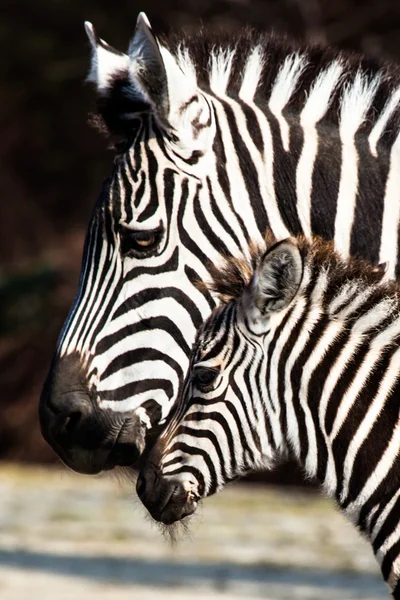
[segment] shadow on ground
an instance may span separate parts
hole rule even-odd
[[[361,594],[365,591],[365,596],[376,598],[385,597],[383,583],[371,575],[338,572],[313,569],[274,568],[270,566],[239,566],[226,563],[206,563],[198,564],[172,563],[165,561],[139,560],[125,557],[61,555],[15,550],[0,550],[0,567],[17,568],[27,570],[44,571],[66,576],[94,579],[98,581],[114,581],[120,584],[132,584],[160,586],[174,586],[204,583],[208,583],[217,589],[223,589],[228,582],[268,584],[272,585],[309,586],[325,589],[341,589],[345,594],[355,591]]]

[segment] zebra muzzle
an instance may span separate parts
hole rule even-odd
[[[137,486],[137,492],[139,497],[151,515],[155,520],[164,524],[169,525],[181,520],[195,512],[197,507],[199,497],[193,488],[192,484],[175,478],[164,477],[155,466],[151,466],[144,469],[138,477]]]

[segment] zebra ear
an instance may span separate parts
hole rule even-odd
[[[159,123],[171,132],[181,148],[187,147],[190,151],[204,151],[207,145],[210,120],[211,115],[209,106],[203,95],[198,88],[196,72],[194,65],[187,51],[180,49],[174,55],[164,45],[160,44],[151,29],[150,23],[144,13],[139,13],[135,34],[130,44],[128,52],[131,62],[131,79],[133,88],[139,90],[150,106]]]
[[[246,316],[246,320],[252,332],[260,335],[269,330],[269,316],[286,308],[296,295],[302,278],[303,268],[303,259],[296,241],[292,238],[288,238],[272,246],[264,255],[243,297],[242,303]]]
[[[180,50],[175,56],[157,40],[144,13],[139,13],[135,32],[128,49],[128,54],[121,53],[111,47],[98,37],[91,24],[85,24],[87,33],[93,49],[92,67],[88,79],[96,84],[100,99],[99,107],[109,129],[122,129],[117,125],[129,126],[129,121],[139,112],[146,110],[152,111],[160,125],[172,131],[181,145],[193,148],[194,143],[202,149],[205,125],[210,123],[210,109],[204,97],[198,89],[195,68],[188,54]]]
[[[142,12],[138,17],[135,32],[129,46],[128,53],[131,63],[131,80],[135,88],[139,90],[143,96],[162,120],[166,119],[168,115],[169,107],[167,72],[163,60],[159,44],[152,30],[146,15]]]
[[[126,134],[131,118],[134,95],[136,99],[136,110],[144,104],[143,99],[138,91],[132,89],[130,78],[131,61],[128,55],[116,50],[99,37],[91,23],[85,21],[85,29],[92,47],[92,57],[91,68],[88,75],[87,80],[95,84],[98,92],[98,110],[107,128],[110,133]]]
[[[98,92],[103,95],[107,94],[112,86],[114,81],[118,77],[127,77],[130,61],[127,55],[113,48],[98,36],[93,26],[90,22],[85,22],[85,29],[92,48],[92,57],[91,68],[87,80],[96,84]]]

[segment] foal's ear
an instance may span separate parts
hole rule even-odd
[[[301,282],[303,270],[303,259],[296,241],[290,237],[271,247],[263,256],[260,263],[243,295],[241,302],[241,308],[243,312],[248,326],[252,332],[260,335],[269,330],[269,317],[287,307],[296,295]]]

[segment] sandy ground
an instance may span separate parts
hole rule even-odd
[[[93,478],[76,475],[65,470],[28,469],[3,466],[0,470],[0,600],[151,600],[155,599],[202,600],[263,598],[269,600],[377,600],[389,598],[370,547],[331,505],[319,495],[307,492],[235,485],[204,502],[200,514],[191,522],[189,534],[173,545],[166,541],[135,497],[133,485],[109,477]]]

